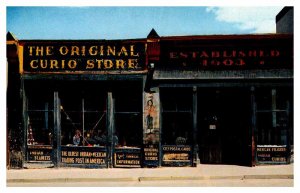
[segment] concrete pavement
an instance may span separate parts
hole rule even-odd
[[[224,180],[228,179],[236,180],[259,179],[294,179],[294,164],[284,165],[274,165],[250,167],[231,165],[210,165],[200,164],[196,167],[173,167],[151,168],[131,168],[125,169],[121,168],[103,169],[93,169],[71,168],[58,168],[36,169],[15,169],[7,170],[6,174],[7,184],[26,183],[38,183],[61,182],[75,183],[78,182],[124,182],[137,181],[141,182],[152,181],[160,181],[169,180],[173,181],[184,180]]]

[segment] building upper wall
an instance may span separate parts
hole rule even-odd
[[[294,28],[294,11],[293,7],[284,7],[278,14],[276,17],[276,32],[279,33],[284,33],[293,34]]]
[[[214,72],[208,76],[213,78],[223,77],[221,71],[226,72],[230,72],[237,69],[240,73],[232,72],[228,77],[238,76],[239,77],[247,77],[254,70],[259,70],[261,75],[258,77],[264,77],[265,71],[270,69],[275,78],[278,74],[275,70],[288,70],[288,74],[284,73],[284,77],[293,77],[293,34],[262,34],[260,35],[212,35],[182,36],[148,37],[144,39],[128,40],[37,40],[18,40],[18,55],[20,62],[20,73],[29,75],[36,74],[40,74],[45,75],[50,74],[60,76],[64,74],[79,74],[94,75],[98,74],[102,77],[107,77],[111,74],[125,75],[132,74],[138,74],[145,75],[148,71],[149,64],[153,63],[155,67],[155,72],[162,74],[168,72],[166,76],[159,76],[159,78],[170,78],[169,74],[180,77],[180,73],[193,72],[193,77],[197,77],[197,79],[205,78],[204,74]],[[187,75],[182,78],[190,78]],[[241,74],[242,71],[246,72]]]

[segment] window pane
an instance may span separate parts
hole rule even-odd
[[[191,144],[192,140],[192,114],[190,113],[179,113],[173,112],[175,113],[163,113],[163,117],[162,119],[163,123],[162,128],[163,126],[162,137],[162,143],[165,145],[180,145]]]
[[[82,86],[78,85],[77,87],[68,86],[69,89],[60,91],[61,107],[61,145],[82,145],[89,146],[106,145],[106,137],[103,136],[107,134],[106,127],[106,91],[96,86]]]
[[[171,88],[162,88],[160,92],[161,99],[162,103],[163,111],[191,111],[192,109],[192,88],[175,88],[177,89]]]
[[[28,120],[27,145],[52,145],[53,127],[53,97],[54,95],[50,88],[47,90],[43,89],[44,85],[42,86],[38,84],[33,84],[27,83],[25,89],[28,101],[28,110],[27,112],[28,116]]]
[[[115,116],[115,120],[116,126],[115,124],[116,134],[118,138],[118,146],[131,146],[140,147],[140,146],[142,142],[142,117],[140,113],[139,114],[135,113],[116,113]]]

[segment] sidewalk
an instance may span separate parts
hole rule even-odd
[[[103,169],[92,169],[70,168],[61,168],[33,169],[7,170],[7,183],[23,183],[29,182],[33,183],[48,182],[82,182],[105,181],[144,181],[167,180],[186,180],[233,179],[294,179],[294,164],[286,165],[274,165],[250,167],[231,165],[207,165],[201,164],[196,167],[173,167],[151,168],[131,168],[125,169],[121,168]]]

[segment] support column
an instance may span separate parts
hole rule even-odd
[[[256,126],[256,110],[255,93],[255,88],[253,85],[251,88],[251,118],[252,116],[251,123],[251,142],[251,166],[255,166],[256,164],[257,159],[256,152],[257,133]]]
[[[287,163],[289,164],[293,162],[293,159],[291,159],[292,153],[292,151],[294,151],[291,146],[291,142],[290,140],[292,136],[289,135],[291,135],[290,128],[291,123],[290,122],[291,118],[290,120],[290,101],[287,101],[286,111],[287,123],[286,128],[287,134],[286,132],[287,151],[288,151],[287,156]]]
[[[193,104],[192,111],[193,115],[192,121],[193,119],[193,162],[192,166],[196,167],[197,166],[198,154],[198,147],[197,138],[198,134],[197,117],[197,109],[198,105],[197,88],[195,85],[193,88]]]
[[[55,167],[59,167],[61,162],[61,108],[60,99],[57,91],[55,91],[54,94],[54,122],[53,141],[53,159],[54,165]]]
[[[107,97],[107,129],[108,133],[107,144],[107,152],[108,154],[107,159],[108,157],[107,162],[108,162],[107,167],[112,168],[113,166],[113,162],[114,144],[114,137],[113,137],[115,132],[114,117],[114,101],[113,94],[112,92],[108,92]]]
[[[153,91],[149,92],[144,92],[143,95],[143,166],[146,167],[159,167],[161,162],[160,160],[160,156],[161,136],[160,138],[161,133],[160,108],[159,91],[158,87],[150,89]]]
[[[24,162],[27,161],[26,155],[27,153],[27,141],[28,123],[28,102],[25,90],[25,86],[24,79],[21,79],[21,92],[20,94],[22,98],[22,122],[23,130],[22,128],[23,134],[23,138],[21,150],[22,154],[22,167],[24,167]]]

